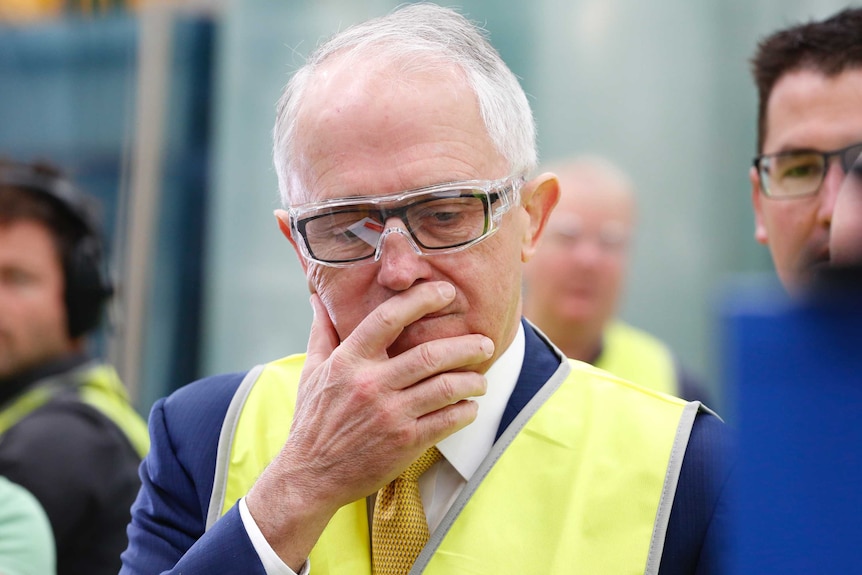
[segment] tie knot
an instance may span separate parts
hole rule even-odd
[[[401,474],[398,478],[410,481],[418,481],[418,478],[434,464],[443,457],[441,453],[435,445],[428,449]]]

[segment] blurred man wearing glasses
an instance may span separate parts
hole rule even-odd
[[[279,226],[301,261],[310,289],[314,318],[306,351],[239,374],[214,377],[183,388],[154,407],[149,424],[155,445],[141,468],[143,487],[134,508],[122,573],[290,573],[391,575],[411,573],[710,573],[722,554],[725,428],[718,418],[698,405],[648,391],[579,362],[570,362],[521,317],[521,264],[531,256],[559,193],[553,174],[534,176],[536,149],[533,119],[525,93],[481,31],[455,11],[426,4],[413,4],[343,31],[317,49],[289,82],[279,103],[274,136],[274,159],[285,209],[277,211]]]
[[[576,156],[547,167],[557,175],[560,185],[560,199],[549,219],[548,226],[531,259],[525,266],[524,315],[540,329],[570,358],[587,362],[636,383],[689,400],[698,400],[709,404],[704,386],[682,367],[669,347],[656,337],[615,317],[624,286],[631,240],[635,230],[636,206],[634,187],[627,175],[609,160],[598,156]]]
[[[759,93],[758,150],[750,175],[756,223],[755,239],[769,247],[780,279],[789,292],[798,293],[806,288],[817,269],[830,263],[829,241],[838,190],[845,175],[862,151],[862,8],[845,10],[822,22],[812,22],[777,32],[761,42],[751,64]]]

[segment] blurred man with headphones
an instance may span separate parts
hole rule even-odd
[[[56,538],[58,574],[116,574],[120,567],[120,554],[126,545],[125,528],[130,518],[129,510],[140,485],[136,469],[148,448],[146,425],[130,404],[126,391],[112,367],[97,362],[86,354],[85,337],[99,324],[104,306],[113,291],[104,269],[102,244],[92,199],[78,191],[69,181],[49,167],[0,160],[0,473],[34,493],[48,514]]]

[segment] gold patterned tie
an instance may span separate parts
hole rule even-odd
[[[418,478],[429,468],[443,456],[436,447],[431,447],[394,480],[378,492],[375,504],[372,527],[373,575],[406,575],[412,567],[418,555],[426,543],[430,535],[419,491]]]

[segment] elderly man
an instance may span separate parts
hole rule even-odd
[[[524,91],[479,30],[452,10],[420,3],[346,30],[320,47],[290,81],[278,105],[274,157],[285,208],[277,214],[281,229],[299,255],[310,287],[314,318],[306,354],[288,357],[239,375],[220,376],[190,385],[154,407],[150,423],[155,448],[142,466],[143,487],[134,508],[122,573],[465,573],[547,573],[694,572],[720,554],[722,455],[726,440],[722,422],[696,405],[653,394],[580,363],[571,362],[521,318],[521,264],[530,257],[559,192],[553,174],[527,179],[536,164],[534,124]]]
[[[862,150],[862,7],[845,10],[821,22],[811,22],[776,32],[762,41],[753,59],[753,72],[759,95],[758,134],[758,154],[750,171],[753,204],[756,218],[755,239],[769,247],[780,280],[790,293],[797,294],[805,290],[817,269],[829,264],[831,257],[829,243],[838,190],[845,175]]]
[[[549,166],[560,182],[560,200],[549,219],[548,227],[531,260],[525,267],[524,315],[539,328],[570,358],[591,363],[616,375],[657,390],[692,400],[706,401],[704,387],[681,367],[668,346],[656,337],[615,318],[626,277],[630,242],[635,227],[636,209],[633,185],[624,172],[608,160],[595,156],[579,156]]]

